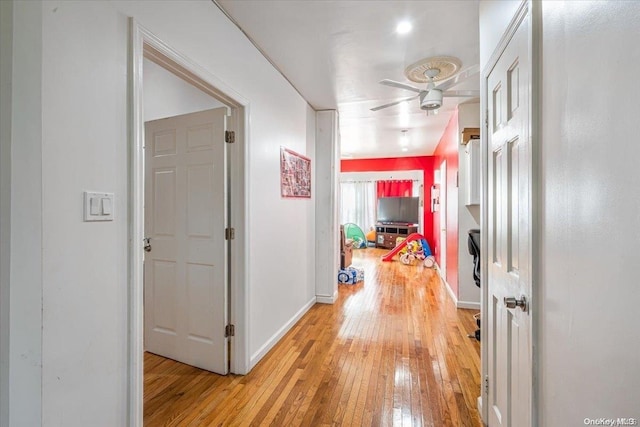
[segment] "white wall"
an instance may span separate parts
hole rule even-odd
[[[480,39],[480,70],[483,71],[498,44],[516,12],[523,0],[481,0],[479,3]]]
[[[306,137],[307,145],[305,152],[314,154],[315,163],[312,163],[312,195],[314,202],[314,207],[309,213],[307,218],[308,222],[307,226],[311,236],[316,236],[317,213],[315,204],[317,200],[318,185],[316,175],[318,172],[318,157],[316,142],[317,123],[316,116],[317,112],[309,105],[307,107],[307,133]],[[312,238],[308,245],[307,272],[306,283],[308,295],[316,295],[317,253],[317,247]]]
[[[585,417],[640,417],[640,337],[638,305],[640,290],[638,275],[638,243],[640,239],[640,200],[638,196],[640,147],[638,143],[638,122],[640,91],[637,81],[640,68],[640,2],[603,2],[565,1],[561,2],[543,2],[541,140],[540,242],[539,301],[540,425],[582,425]]]
[[[217,108],[224,105],[219,101],[183,80],[159,65],[145,58],[143,62],[143,99],[144,103],[143,110],[144,122],[148,121]]]
[[[94,2],[70,1],[16,2],[14,24],[14,72],[14,112],[12,174],[12,250],[11,304],[12,310],[11,338],[12,412],[16,417],[11,425],[41,425],[49,426],[126,425],[127,397],[127,201],[128,130],[127,126],[128,16],[134,16],[146,29],[221,80],[250,103],[247,176],[249,219],[249,354],[260,355],[315,299],[313,278],[314,200],[280,199],[279,152],[282,145],[310,157],[315,165],[315,126],[309,106],[211,1],[160,1]],[[115,221],[107,223],[82,223],[82,190],[115,192]],[[283,271],[294,271],[299,280],[282,277]]]
[[[41,61],[43,34],[41,27],[42,15],[40,3],[16,2],[13,6],[13,33],[11,115],[11,164],[10,243],[9,290],[9,377],[3,377],[3,389],[8,379],[9,385],[9,425],[40,425],[42,417],[42,397],[40,393],[42,381],[42,336],[43,256],[42,252],[43,238],[43,214],[42,145],[43,131],[41,109]],[[4,129],[3,138],[7,136]]]
[[[339,201],[337,197],[339,187],[340,151],[340,141],[338,131],[338,114],[335,110],[317,111],[316,118],[316,153],[317,165],[315,170],[316,186],[316,232],[315,241],[317,262],[316,267],[316,294],[318,302],[327,303],[333,303],[337,295],[337,275],[340,263],[339,228]]]
[[[10,299],[10,237],[11,195],[11,113],[12,47],[12,36],[13,6],[12,2],[0,2],[0,378],[9,378],[9,366],[10,354],[9,347]],[[0,381],[0,425],[4,426],[9,424],[9,381]]]
[[[640,365],[638,361],[640,346],[637,303],[640,299],[637,264],[640,235],[640,199],[638,195],[640,146],[637,142],[637,122],[640,87],[636,84],[640,58],[637,42],[640,38],[640,3],[601,1],[542,1],[541,78],[539,188],[537,236],[539,240],[537,280],[532,310],[537,310],[537,341],[534,345],[538,374],[538,426],[583,425],[585,418],[640,417]],[[481,45],[489,55],[482,55],[484,65],[509,21],[485,11],[501,2],[482,1],[480,5],[481,21]]]
[[[106,2],[44,2],[40,4],[43,13],[42,34],[42,107],[43,129],[42,150],[43,220],[43,312],[42,335],[43,357],[42,388],[43,425],[49,426],[102,424],[124,425],[126,405],[127,327],[127,85],[127,21]],[[84,190],[115,192],[114,222],[94,223],[82,221],[82,194]]]
[[[465,151],[465,146],[459,144],[459,159],[458,180],[459,186],[458,199],[458,297],[457,307],[466,308],[480,308],[480,288],[477,287],[473,278],[473,259],[468,250],[468,230],[480,228],[480,209],[479,205],[466,206],[466,200],[468,177],[469,171]],[[461,141],[461,132],[466,128],[480,128],[480,103],[467,103],[458,105],[458,137]]]

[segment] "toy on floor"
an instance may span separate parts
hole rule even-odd
[[[366,236],[362,230],[357,224],[353,223],[344,223],[344,229],[345,235],[347,239],[351,239],[353,242],[353,248],[359,249],[360,248],[366,248],[367,244]]]
[[[354,285],[364,280],[364,269],[359,267],[351,266],[344,269],[339,270],[338,277],[338,283],[343,284]]]
[[[428,268],[434,268],[435,266],[435,257],[431,255],[430,255],[426,257],[425,258],[423,262],[424,266]]]
[[[367,234],[366,232],[366,238],[367,242],[374,243],[375,245],[376,239],[376,231],[372,226],[370,230]]]
[[[420,241],[415,240],[410,242],[409,242],[399,254],[400,260],[403,264],[408,265],[412,264],[415,259],[423,261],[426,257],[424,253],[424,250]]]
[[[406,239],[402,238],[398,238],[396,242],[396,247],[382,257],[382,261],[391,261],[395,255],[399,255],[400,261],[407,266],[417,259],[423,261],[424,265],[430,268],[434,266],[435,260],[432,255],[430,248],[424,236],[418,233],[411,233]]]

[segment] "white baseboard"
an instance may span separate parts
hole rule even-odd
[[[443,277],[440,268],[437,262],[435,265],[439,275],[449,295],[457,308],[470,309],[475,309],[480,310],[480,302],[458,301],[457,297],[448,283]]]
[[[308,302],[284,325],[255,353],[251,357],[249,371],[263,358],[296,323],[316,302],[316,298],[315,296]]]
[[[457,308],[458,301],[457,298],[452,289],[448,283],[445,279],[442,279],[446,288],[446,289],[454,304]]]
[[[317,303],[330,304],[334,304],[337,299],[338,295],[338,290],[335,290],[333,296],[327,296],[317,295],[316,297],[316,301]]]
[[[435,262],[435,266],[439,276],[441,280],[444,284],[447,291],[452,300],[456,306],[457,307],[458,300],[452,289],[446,280],[443,276],[440,268],[438,264],[436,263]]]
[[[480,310],[481,307],[479,302],[458,301],[457,301],[456,303],[456,307],[458,308],[469,309],[473,309]]]

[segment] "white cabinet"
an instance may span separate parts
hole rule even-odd
[[[481,174],[480,171],[481,167],[480,144],[480,139],[472,139],[465,146],[466,175],[467,179],[466,185],[465,204],[468,205],[480,205]]]

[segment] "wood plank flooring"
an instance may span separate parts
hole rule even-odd
[[[476,329],[472,310],[456,310],[435,272],[420,265],[406,266],[398,262],[380,262],[379,257],[387,251],[369,248],[354,251],[354,264],[365,268],[365,282],[354,286],[339,285],[339,300],[333,305],[316,304],[247,376],[220,376],[148,353],[145,355],[144,422],[146,426],[435,426],[481,426],[475,403],[480,389],[479,342],[466,336]]]

